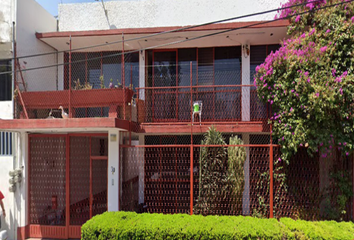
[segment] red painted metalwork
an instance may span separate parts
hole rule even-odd
[[[89,128],[93,129],[102,128],[118,128],[122,129],[129,130],[129,121],[112,118],[80,118],[74,119],[75,118],[71,119],[64,120],[52,119],[26,119],[4,120],[0,120],[0,129],[6,130],[10,130],[12,131],[22,129],[27,130],[50,129],[77,128]]]
[[[70,146],[70,138],[67,134],[66,139],[66,206],[70,206],[70,150],[69,152]],[[69,233],[70,221],[70,208],[68,207],[65,208],[66,214],[66,216],[69,216],[69,217],[66,217],[66,238],[69,238],[70,234]]]
[[[90,220],[92,217],[92,205],[93,201],[92,184],[92,163],[91,154],[92,150],[91,149],[92,145],[91,138],[89,140],[89,144],[90,148],[89,146],[90,158],[90,181],[89,179],[90,185],[90,193],[89,197],[90,207]]]
[[[20,59],[16,59],[15,65],[19,66],[18,67],[18,71],[20,74],[21,81],[22,82],[18,83],[16,79],[15,81],[15,87],[16,85],[16,84],[22,84],[23,88],[26,93],[27,89],[24,79],[21,67],[19,60]],[[18,74],[15,74],[15,75],[16,76]],[[14,71],[16,72],[16,70]],[[17,70],[17,67],[16,68]]]
[[[68,97],[69,102],[68,107],[69,105],[69,118],[72,118],[73,117],[73,113],[71,103],[71,92],[72,78],[71,80],[72,72],[72,50],[71,52],[72,46],[72,40],[70,35],[69,46],[70,47],[69,54],[69,99]]]
[[[178,117],[178,92],[177,88],[174,87],[156,87],[155,84],[155,53],[158,52],[175,52],[176,56],[175,60],[176,64],[176,77],[175,75],[176,81],[176,87],[178,86],[178,53],[177,49],[153,49],[152,55],[152,64],[153,62],[152,71],[152,87],[149,88],[152,89],[152,100],[153,98],[152,105],[152,117],[155,121],[155,107],[156,103],[161,103],[158,101],[154,101],[155,97],[155,95],[159,95],[161,94],[155,92],[155,90],[160,89],[175,89],[174,91],[170,92],[163,92],[163,94],[173,94],[176,96],[175,99],[175,104],[174,104],[176,111],[176,120]],[[163,119],[160,121],[171,121],[171,119]],[[136,88],[138,92],[142,88]],[[145,95],[146,97],[146,92]]]
[[[91,202],[90,207],[92,216],[107,210],[107,202],[108,146],[107,134],[79,134],[37,134],[29,135],[29,165],[28,169],[29,199],[28,203],[30,224],[29,227],[29,237],[60,238],[64,239],[73,238],[80,238],[80,226],[73,226],[72,220],[77,221],[71,218],[78,210],[85,211],[84,208],[79,208],[85,206],[85,199],[71,202],[72,193],[77,193],[77,190],[72,191],[71,186],[73,184],[82,189],[84,186],[73,182],[78,176],[73,171],[72,164],[81,164],[77,158],[70,161],[74,153],[78,156],[83,156],[74,145],[73,138],[80,145],[80,139],[96,139],[88,148],[94,147],[89,153],[89,162],[95,162],[95,169],[91,166],[91,178],[88,179],[91,185]],[[53,195],[57,197],[58,204],[53,211],[50,209],[42,213],[40,210],[42,205],[46,207],[47,202],[51,204]],[[56,187],[50,186],[61,179],[65,179],[65,184],[58,184]],[[39,181],[46,181],[47,178],[54,178],[45,185],[41,185]],[[51,168],[46,171],[41,170],[45,165]],[[52,191],[63,189],[63,193],[57,193]],[[84,169],[82,165],[77,165],[77,169]],[[92,181],[95,181],[94,191],[92,190]],[[101,182],[105,184],[103,188],[96,186],[102,186]],[[66,171],[61,171],[61,165]],[[100,162],[104,163],[102,168]],[[79,149],[84,151],[84,148]],[[44,189],[49,187],[49,190]],[[94,209],[91,208],[94,204]],[[74,176],[73,180],[71,176]]]
[[[269,217],[272,218],[273,218],[273,190],[274,186],[273,181],[273,148],[272,131],[272,125],[270,125],[270,132],[271,130],[270,139],[270,147],[269,158],[270,156],[269,162],[270,186],[270,195],[269,199],[270,199],[269,203],[270,207],[270,213]]]
[[[190,215],[193,215],[193,125],[192,116],[191,117],[191,139],[190,156],[191,156],[190,163]],[[193,84],[192,67],[192,62],[190,62],[190,90],[191,98],[190,96],[191,102],[191,115],[194,115],[193,114],[193,99],[192,88]]]
[[[122,62],[121,67],[122,65],[122,83],[124,89],[125,87],[125,62],[124,45],[124,33],[122,33]],[[123,97],[124,101],[123,106],[123,114],[124,116],[123,118],[125,121],[126,117],[126,108],[125,93],[123,93]]]
[[[244,132],[263,132],[264,128],[263,123],[259,123],[255,122],[250,124],[243,124],[243,122],[231,122],[228,124],[220,124],[217,122],[209,124],[193,125],[193,133],[205,133],[212,124],[218,131],[223,132],[241,133]],[[175,123],[156,125],[140,125],[141,129],[140,132],[147,133],[154,133],[165,134],[166,132],[171,133],[183,133],[190,134],[190,127],[187,121],[182,124],[173,124]]]

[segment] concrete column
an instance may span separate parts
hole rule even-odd
[[[139,204],[142,203],[144,203],[144,177],[145,179],[144,173],[145,175],[144,166],[145,152],[145,148],[138,148],[139,158]],[[139,145],[145,145],[145,137],[144,135],[140,135],[139,138]]]
[[[250,55],[247,55],[247,50],[246,50],[248,47],[248,53],[250,53],[250,46],[247,42],[242,45],[242,52],[241,50],[242,56],[242,85],[249,85],[251,84],[250,77]],[[250,87],[243,87],[242,90],[242,121],[250,121]]]
[[[58,89],[56,90],[64,90],[64,65],[60,65],[59,67],[58,65],[58,71],[57,75],[58,77],[58,81],[57,85]],[[58,60],[57,60],[59,64],[65,63],[64,62],[64,53],[58,53]]]
[[[119,211],[119,198],[120,184],[119,178],[120,180],[119,165],[119,130],[115,129],[111,129],[108,133],[108,142],[109,140],[108,147],[108,211]]]
[[[249,172],[250,164],[250,159],[249,155],[250,151],[249,147],[246,147],[246,160],[244,164],[244,178],[245,182],[243,195],[242,208],[242,214],[245,215],[250,215],[250,176]],[[249,134],[243,134],[242,137],[244,144],[249,144]]]
[[[141,50],[139,53],[139,87],[145,87],[145,55],[145,50]],[[145,92],[144,90],[140,90],[139,93],[139,99],[144,100],[145,100]]]

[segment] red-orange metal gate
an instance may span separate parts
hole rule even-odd
[[[93,216],[102,213],[107,210],[107,189],[108,159],[108,143],[107,134],[34,134],[29,136],[29,199],[28,203],[29,211],[29,237],[38,237],[68,239],[69,238],[80,238],[81,234],[81,225]]]

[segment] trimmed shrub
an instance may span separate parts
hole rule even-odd
[[[209,239],[311,239],[354,239],[354,224],[350,222],[336,222],[332,221],[312,222],[297,220],[297,221],[287,218],[283,218],[279,221],[275,219],[264,219],[240,216],[210,216],[179,214],[170,215],[145,213],[139,214],[132,212],[108,212],[94,217],[82,226],[82,239],[89,240],[122,239]]]

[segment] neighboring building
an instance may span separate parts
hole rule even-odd
[[[17,48],[17,55],[28,55],[46,52],[54,50],[51,47],[35,38],[35,32],[57,31],[57,23],[56,19],[43,9],[38,3],[33,0],[2,0],[0,9],[0,107],[0,119],[13,119],[14,115],[13,98],[14,93],[13,88],[13,76],[14,64],[13,60],[14,54],[14,48]],[[11,239],[16,239],[17,227],[21,226],[21,221],[25,221],[25,202],[24,195],[26,188],[21,188],[14,194],[9,191],[9,178],[10,180],[9,172],[14,169],[21,167],[22,165],[19,161],[19,154],[18,147],[15,141],[17,134],[4,131],[0,133],[0,189],[5,196],[4,202],[7,212],[6,220],[2,216],[2,230],[6,229]],[[53,55],[36,61],[43,63],[57,63]],[[22,67],[30,67],[30,62],[26,63],[22,62]],[[14,37],[17,43],[17,47],[14,46]],[[40,85],[40,76],[35,77],[39,80],[38,85]],[[27,77],[31,78],[30,72]],[[25,180],[22,184],[25,184]]]
[[[17,53],[19,63],[16,81],[21,82],[23,77],[26,87],[20,86],[15,101],[15,112],[10,112],[9,118],[16,117],[12,120],[0,120],[0,129],[16,132],[13,138],[13,157],[6,159],[6,169],[1,169],[1,182],[8,180],[8,171],[22,167],[24,177],[22,183],[17,184],[14,203],[5,202],[11,209],[14,238],[22,239],[26,237],[79,238],[81,225],[93,216],[106,211],[128,210],[173,213],[191,211],[190,198],[195,199],[197,195],[197,181],[190,182],[191,174],[197,180],[199,152],[202,136],[212,125],[222,132],[227,142],[231,135],[239,135],[247,146],[247,157],[245,165],[245,189],[239,214],[250,215],[258,203],[255,177],[258,170],[267,171],[269,160],[270,129],[267,122],[271,109],[259,101],[252,80],[256,66],[263,62],[267,55],[279,47],[279,42],[286,37],[287,20],[272,21],[274,14],[260,15],[249,18],[159,34],[179,28],[277,8],[281,1],[254,1],[226,0],[215,2],[211,0],[180,0],[176,1],[156,0],[101,2],[59,5],[58,28],[55,19],[51,17],[33,1],[17,0]],[[304,174],[299,168],[294,173],[293,179],[305,176],[315,187],[320,188],[319,166],[309,160],[302,163],[308,170]],[[200,100],[201,124],[198,117],[192,124],[192,103]],[[284,215],[295,214],[289,201],[289,211],[284,210]],[[60,105],[68,115],[68,119],[62,119]],[[46,52],[54,52],[31,57],[20,57]],[[228,209],[216,213],[232,214]],[[197,147],[191,147],[191,135]],[[30,7],[37,10],[28,11]]]

